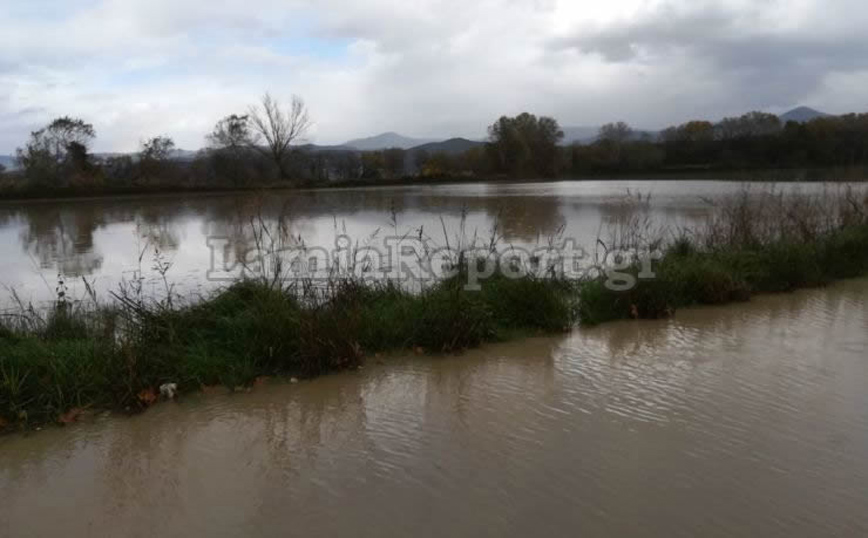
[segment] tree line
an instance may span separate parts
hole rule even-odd
[[[0,168],[0,186],[5,190],[71,190],[245,187],[260,185],[395,181],[411,178],[544,178],[602,176],[629,173],[673,173],[698,170],[738,170],[843,167],[868,165],[868,114],[851,114],[783,124],[777,116],[757,111],[715,122],[696,119],[654,134],[637,131],[622,121],[602,126],[595,139],[563,145],[564,132],[554,118],[527,113],[501,117],[488,128],[488,141],[456,152],[394,149],[361,152],[349,149],[316,149],[300,144],[313,123],[303,99],[294,95],[286,105],[267,94],[243,114],[232,114],[219,120],[206,138],[206,148],[191,156],[181,155],[170,137],[161,135],[145,139],[136,155],[93,155],[90,150],[97,133],[91,123],[64,115],[32,134],[15,156],[20,169],[13,173]]]

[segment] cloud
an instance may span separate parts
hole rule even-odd
[[[735,3],[706,1],[687,3],[664,2],[656,5],[639,16],[604,26],[581,29],[573,35],[552,39],[553,50],[571,49],[584,54],[595,54],[611,64],[659,66],[674,59],[707,76],[739,97],[745,107],[773,107],[795,103],[817,91],[833,73],[868,69],[868,40],[861,25],[854,24],[843,15],[840,20],[823,17],[830,11],[827,3],[801,4],[770,2]]]
[[[27,133],[60,114],[78,115],[95,124],[99,135],[97,150],[134,151],[141,139],[158,134],[173,136],[180,147],[199,148],[208,130],[222,115],[242,111],[266,90],[284,99],[297,92],[307,100],[316,123],[310,139],[329,144],[393,129],[414,136],[480,136],[497,116],[527,111],[555,116],[565,125],[591,125],[617,119],[650,129],[696,117],[715,118],[756,108],[776,111],[803,102],[839,113],[860,103],[861,82],[868,71],[868,37],[862,37],[866,19],[857,0],[648,1],[634,0],[593,4],[571,0],[422,0],[415,2],[396,0],[247,0],[243,1],[95,0],[74,3],[58,0],[35,0],[18,6],[0,5],[0,154],[22,144]]]

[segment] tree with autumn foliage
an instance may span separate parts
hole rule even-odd
[[[514,117],[503,116],[488,128],[489,136],[488,150],[495,170],[506,174],[523,176],[532,175],[543,177],[553,177],[557,174],[558,145],[565,135],[555,119],[548,117],[539,117],[526,112]]]

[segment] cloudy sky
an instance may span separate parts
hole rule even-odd
[[[526,111],[554,116],[564,125],[593,125],[620,119],[642,128],[657,128],[694,118],[714,119],[755,109],[779,112],[802,103],[833,113],[868,110],[868,9],[861,0],[305,0],[0,0],[0,153],[12,153],[30,131],[59,115],[79,116],[94,124],[99,135],[96,151],[134,151],[143,138],[160,134],[172,136],[181,148],[197,149],[213,123],[227,113],[242,112],[266,90],[285,100],[295,92],[306,100],[316,125],[307,138],[315,143],[337,143],[356,137],[394,130],[410,136],[484,136],[485,126],[501,115]]]

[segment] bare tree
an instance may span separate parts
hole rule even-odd
[[[305,103],[300,97],[293,95],[289,109],[284,111],[280,104],[267,92],[262,98],[260,105],[250,107],[248,115],[251,129],[259,140],[253,140],[253,146],[274,160],[282,179],[288,178],[286,163],[291,144],[304,136],[312,124]],[[260,140],[264,140],[264,148],[259,144]]]

